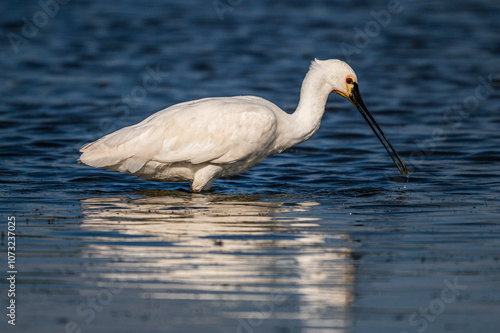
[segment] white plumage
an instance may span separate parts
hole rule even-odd
[[[320,61],[316,59],[311,65],[302,85],[299,105],[293,114],[287,114],[274,104],[261,98],[252,96],[244,96],[217,98],[208,98],[182,103],[169,107],[152,115],[138,124],[123,128],[81,148],[80,162],[95,167],[101,167],[134,175],[146,179],[162,181],[190,181],[192,191],[197,192],[210,189],[215,179],[234,175],[247,171],[267,157],[306,140],[312,136],[319,127],[329,93],[335,92],[349,99],[359,108],[359,102],[364,106],[360,97],[356,101],[357,82],[355,73],[347,64],[339,60]]]

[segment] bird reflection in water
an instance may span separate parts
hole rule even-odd
[[[325,233],[320,219],[309,216],[311,209],[320,204],[311,200],[286,204],[275,197],[268,199],[259,196],[210,194],[202,196],[183,192],[158,190],[144,192],[132,199],[125,197],[98,197],[82,200],[83,220],[82,229],[99,233],[101,242],[87,248],[89,256],[115,259],[108,264],[120,266],[121,277],[138,290],[138,298],[156,302],[154,307],[149,308],[148,318],[174,316],[175,304],[201,303],[203,314],[192,318],[192,324],[209,324],[218,321],[217,325],[238,327],[242,331],[287,320],[292,326],[329,328],[349,326],[348,308],[352,301],[354,268],[350,256],[351,248],[344,245],[350,239],[344,234]],[[339,329],[330,332],[344,332]]]

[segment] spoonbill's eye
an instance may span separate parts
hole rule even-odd
[[[353,83],[353,79],[351,78],[346,78],[346,83],[348,84],[352,84]]]

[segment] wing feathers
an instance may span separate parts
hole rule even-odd
[[[212,98],[179,104],[158,112],[136,125],[123,128],[81,148],[81,162],[96,167],[104,167],[136,174],[148,161],[156,161],[165,164],[180,162],[188,162],[195,164],[209,162],[221,164],[233,163],[256,154],[264,154],[275,138],[277,125],[273,108],[277,108],[274,104],[256,97],[235,97],[231,98]]]

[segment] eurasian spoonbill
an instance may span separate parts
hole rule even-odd
[[[171,106],[154,114],[137,124],[118,130],[82,147],[80,162],[93,167],[100,167],[133,175],[146,179],[161,181],[190,181],[192,192],[209,191],[217,178],[233,176],[249,170],[268,156],[276,154],[308,139],[318,130],[329,94],[336,93],[350,100],[357,108],[383,145],[402,174],[407,174],[406,168],[400,157],[365,106],[360,94],[356,75],[349,65],[339,60],[315,60],[311,64],[308,72],[302,84],[299,104],[293,114],[288,114],[272,103],[259,97],[245,96],[207,98],[186,102]]]

